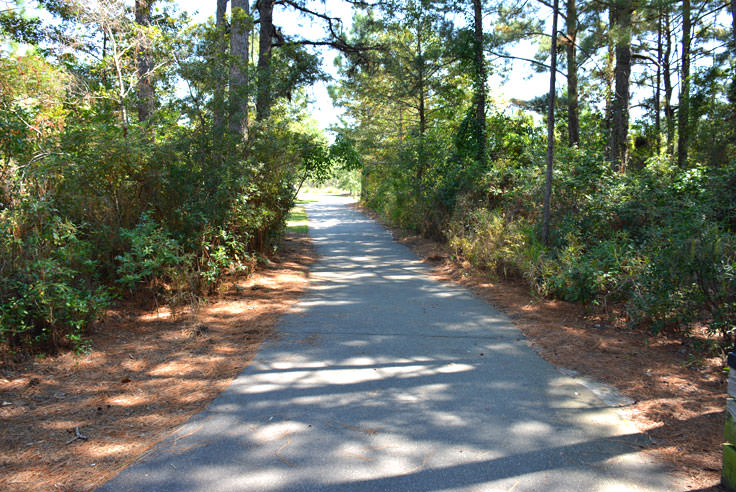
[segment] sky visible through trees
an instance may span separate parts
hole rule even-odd
[[[250,270],[252,259],[276,246],[283,221],[302,185],[332,179],[359,194],[367,205],[402,227],[446,241],[457,255],[494,274],[519,277],[541,295],[601,305],[623,304],[630,324],[685,328],[704,320],[725,340],[732,335],[736,305],[735,212],[736,162],[734,48],[736,41],[736,4],[715,0],[573,0],[524,2],[468,0],[347,0],[324,2],[308,0],[218,1],[207,5],[161,0],[38,0],[34,3],[8,2],[0,17],[3,38],[0,79],[0,226],[7,229],[0,252],[12,260],[0,265],[0,290],[11,302],[2,308],[5,342],[17,346],[68,341],[79,347],[84,328],[113,297],[142,286],[172,302],[190,295],[206,295],[232,269]],[[198,10],[193,19],[182,12]]]
[[[310,89],[310,96],[313,101],[310,106],[312,116],[319,124],[321,128],[327,129],[338,122],[338,117],[341,111],[333,105],[327,89],[330,82],[317,81]],[[285,31],[315,38],[324,36],[324,31],[319,24],[312,23],[308,17],[291,14],[279,17]],[[318,1],[308,2],[309,6],[318,10],[323,10],[332,16],[340,18],[343,22],[346,30],[349,30],[352,24],[353,7],[343,0],[329,0],[326,5]],[[191,13],[194,21],[201,22],[214,15],[210,5],[204,5],[200,0],[177,0],[176,4],[183,10]],[[333,49],[324,48],[319,50],[323,58],[322,68],[333,77],[337,75],[334,65],[334,58],[338,55]]]
[[[518,100],[526,100],[545,95],[548,90],[548,75],[537,70],[528,62],[523,59],[531,59],[539,49],[538,43],[528,40],[519,40],[508,52],[521,59],[509,60],[503,74],[492,72],[489,77],[489,87],[490,95],[503,101]],[[322,128],[326,129],[338,123],[339,115],[343,113],[339,108],[334,106],[326,87],[334,82],[317,81],[310,89],[312,103],[310,104],[312,115]],[[307,17],[291,13],[279,17],[285,31],[302,34],[306,37],[319,37],[324,35],[324,31],[319,24],[314,23]],[[353,6],[344,0],[330,0],[326,2],[311,0],[307,4],[312,8],[325,12],[342,20],[346,31],[350,31],[354,11]],[[177,0],[173,2],[182,10],[190,13],[194,22],[203,22],[214,15],[214,9],[198,0]],[[322,47],[319,51],[323,58],[322,69],[334,78],[338,75],[334,65],[334,60],[338,53],[334,50]],[[544,6],[542,8],[550,11],[545,22],[544,30],[548,32],[551,21],[551,8]],[[729,22],[727,10],[723,10],[719,16],[719,22],[725,24]],[[632,108],[633,117],[641,116],[644,110],[636,105]],[[494,19],[490,15],[486,15],[483,22],[490,28]],[[699,66],[707,65],[710,60],[702,59],[696,62]],[[634,99],[638,104],[645,95],[635,94]],[[464,22],[461,16],[449,14],[459,22]]]
[[[544,95],[548,89],[548,80],[546,74],[534,72],[525,61],[518,60],[512,62],[513,66],[505,76],[491,74],[489,84],[493,96],[505,99],[524,99]],[[326,88],[332,83],[319,81],[311,88],[312,104],[312,115],[323,129],[327,129],[338,122],[338,118],[342,111],[334,106]],[[305,16],[286,15],[280,17],[285,31],[315,37],[322,36],[324,32],[319,25],[313,23]],[[313,1],[308,4],[318,10],[323,9],[330,15],[341,18],[347,31],[352,27],[353,6],[343,0],[327,0],[326,5],[319,1]],[[201,22],[214,15],[213,10],[198,0],[177,0],[176,4],[183,10],[191,13],[194,21]],[[328,48],[320,50],[323,57],[322,68],[332,76],[338,76],[334,65],[334,58],[339,54]],[[522,41],[512,52],[521,57],[531,57],[537,49],[531,42]]]

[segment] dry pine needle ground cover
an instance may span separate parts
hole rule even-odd
[[[235,279],[225,284],[226,290],[200,308],[197,313],[172,317],[167,310],[150,311],[124,305],[111,312],[91,333],[92,351],[83,357],[68,353],[57,356],[0,366],[0,491],[86,491],[104,483],[205,406],[252,360],[260,343],[271,334],[276,321],[297,299],[306,287],[309,266],[316,258],[308,237],[286,237],[273,262],[247,279]]]
[[[433,272],[438,279],[462,284],[512,318],[541,356],[558,367],[572,370],[612,386],[635,402],[624,409],[624,413],[649,437],[651,444],[649,451],[672,465],[682,475],[688,490],[721,491],[720,474],[727,385],[722,357],[702,358],[678,337],[653,336],[645,330],[626,329],[614,313],[591,312],[578,304],[532,297],[528,288],[514,281],[489,281],[488,275],[472,268],[469,264],[453,261],[446,248],[434,241],[406,234],[399,229],[389,227],[397,240],[404,243],[434,268]],[[361,211],[380,221],[374,212],[358,206]],[[694,340],[705,341],[702,334],[695,333]]]

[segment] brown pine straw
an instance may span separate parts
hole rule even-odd
[[[262,268],[249,278],[234,278],[225,283],[223,291],[197,310],[173,315],[168,309],[148,310],[129,304],[112,309],[91,335],[92,351],[84,357],[69,353],[17,363],[7,360],[0,367],[0,491],[87,491],[107,481],[199,411],[227,386],[253,358],[261,342],[269,336],[280,316],[290,309],[308,284],[308,267],[316,258],[308,237],[286,237],[271,264]]]

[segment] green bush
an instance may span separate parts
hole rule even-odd
[[[652,251],[652,260],[632,296],[629,309],[635,323],[649,323],[655,331],[670,327],[678,327],[686,332],[689,323],[708,316],[712,333],[729,336],[733,333],[736,322],[736,311],[734,303],[736,298],[736,279],[734,272],[736,261],[736,237],[713,226],[701,231],[694,231],[688,236],[671,235],[669,239],[661,238],[661,246]]]
[[[222,228],[216,234],[208,235],[202,246],[202,255],[200,260],[199,275],[204,283],[203,291],[211,291],[221,279],[223,274],[229,271],[246,274],[250,273],[253,268],[253,255],[248,248],[248,239],[252,236],[248,231],[237,236]]]
[[[490,211],[482,208],[473,210],[452,220],[446,234],[448,238],[448,244],[455,255],[468,260],[473,265],[500,277],[522,277],[534,282],[539,274],[542,264],[543,249],[540,243],[534,239],[535,234],[532,227],[523,221],[511,219],[497,211]]]
[[[736,240],[734,236],[736,166],[679,168],[664,156],[650,156],[637,167],[622,174],[612,171],[603,145],[583,148],[560,147],[555,162],[550,243],[544,247],[539,240],[544,179],[543,171],[544,149],[540,131],[522,119],[493,115],[489,120],[488,148],[492,158],[485,170],[462,154],[462,137],[454,154],[427,171],[429,186],[418,202],[402,162],[392,166],[383,165],[381,174],[372,170],[366,180],[366,203],[403,226],[428,232],[430,227],[416,228],[415,224],[439,223],[453,253],[495,276],[515,276],[524,278],[536,293],[571,301],[605,306],[618,302],[626,307],[631,323],[648,326],[654,331],[675,329],[686,336],[694,322],[706,323],[714,333],[729,339],[736,324],[736,288],[734,281]]]
[[[120,17],[113,35],[120,57],[90,57],[74,49],[59,59],[29,48],[16,53],[10,44],[0,59],[0,250],[0,344],[16,350],[41,350],[67,343],[82,347],[85,328],[110,301],[110,291],[125,295],[140,291],[170,303],[190,302],[215,289],[228,272],[250,273],[258,255],[274,251],[299,184],[307,179],[320,180],[328,177],[334,156],[323,131],[310,119],[305,87],[318,77],[317,58],[300,49],[286,47],[273,57],[270,116],[252,118],[245,134],[231,130],[241,94],[226,91],[227,79],[222,77],[237,59],[219,52],[223,34],[213,23],[187,26],[187,19],[162,12],[160,28],[141,32],[130,11]],[[156,70],[151,74],[154,91],[144,116],[136,84],[140,67],[123,53],[138,53],[142,35],[149,35]],[[81,10],[64,19],[70,29],[84,28],[101,35],[103,29]],[[343,166],[355,168],[356,152],[345,144],[339,156]],[[189,90],[184,97],[172,89],[183,80]]]
[[[128,243],[127,251],[116,257],[118,263],[117,272],[118,278],[116,282],[129,290],[142,286],[155,294],[159,294],[176,276],[177,270],[185,268],[186,258],[179,243],[173,238],[146,213],[142,215],[137,225],[132,229],[120,229],[120,234],[124,241]]]
[[[27,351],[35,347],[53,351],[67,344],[78,350],[85,350],[84,332],[89,323],[96,319],[112,300],[108,289],[96,282],[96,263],[92,258],[92,244],[79,238],[80,230],[75,225],[59,216],[50,205],[42,201],[24,202],[20,208],[0,211],[0,255],[3,259],[0,268],[0,342],[15,350]]]
[[[539,280],[541,293],[573,302],[583,302],[601,304],[626,300],[634,288],[637,279],[644,269],[648,259],[637,251],[625,233],[620,233],[610,239],[587,245],[577,236],[569,234],[564,247],[558,250],[556,256],[547,260]]]

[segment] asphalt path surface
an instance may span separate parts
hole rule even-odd
[[[312,268],[312,286],[295,308],[279,322],[277,339],[265,343],[254,362],[203,411],[99,491],[323,491],[562,491],[679,490],[668,470],[642,453],[647,441],[611,404],[540,358],[509,319],[461,287],[431,280],[428,267],[375,222],[346,206],[347,199],[335,197],[308,204],[309,229],[321,258]]]

